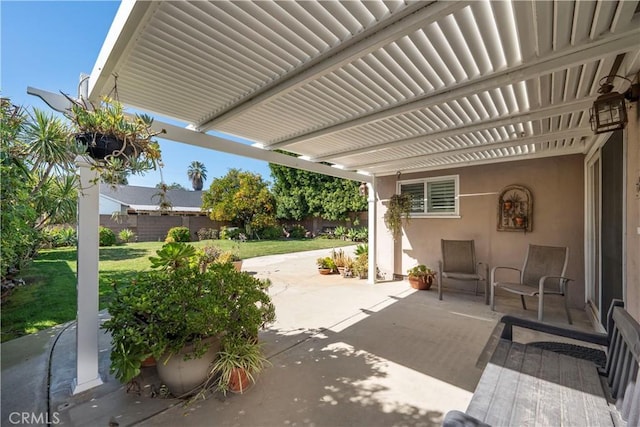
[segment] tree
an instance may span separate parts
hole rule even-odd
[[[269,190],[268,185],[259,174],[248,172],[233,168],[223,177],[213,180],[208,190],[203,192],[203,209],[210,209],[210,219],[218,221],[230,221],[233,225],[242,227],[248,232],[259,232],[262,227],[269,223],[264,217],[275,217],[275,199]]]
[[[174,182],[170,184],[165,184],[161,182],[157,184],[156,184],[155,188],[162,189],[164,184],[164,187],[165,185],[167,190],[187,190],[184,186],[176,182]]]
[[[8,272],[22,267],[34,254],[38,244],[39,230],[51,223],[67,222],[76,218],[77,181],[75,171],[75,158],[80,152],[67,125],[62,119],[35,109],[30,113],[25,112],[22,108],[12,105],[9,99],[1,98],[1,121],[2,153],[0,158],[2,178],[1,192],[2,230],[2,263],[1,272],[3,279]]]
[[[348,218],[350,213],[363,211],[367,209],[367,200],[359,194],[359,183],[354,181],[324,175],[317,173],[302,170],[274,164],[269,164],[272,176],[274,178],[273,191],[277,207],[276,217],[283,219],[293,219],[299,221],[309,216],[321,217],[330,220],[343,220]]]
[[[206,172],[207,174],[206,166],[205,168],[204,164],[198,161],[193,161],[190,165],[187,172],[188,177],[191,181],[193,189],[196,191],[201,191],[203,187],[203,184],[207,177]]]

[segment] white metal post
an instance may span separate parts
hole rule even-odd
[[[376,244],[377,233],[376,218],[376,188],[375,183],[376,179],[374,178],[371,183],[367,183],[368,191],[368,273],[368,278],[367,280],[369,284],[375,284],[377,279]]]
[[[99,175],[96,170],[92,170],[86,158],[78,157],[76,161],[79,170],[80,180],[80,190],[78,196],[78,228],[77,265],[77,313],[76,346],[77,350],[76,375],[73,386],[73,394],[77,394],[103,383],[99,374],[98,353],[98,334],[99,330],[98,303],[99,225]]]

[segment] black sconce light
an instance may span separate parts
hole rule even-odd
[[[607,79],[605,83],[601,83],[598,92],[602,94],[595,100],[593,106],[590,110],[590,121],[593,132],[597,134],[624,129],[628,120],[626,108],[625,98],[633,101],[637,101],[637,84],[631,84],[630,88],[624,93],[620,93],[612,91],[613,87],[611,83],[613,77],[621,78],[631,83],[628,79],[616,75],[612,76],[605,76],[600,81]]]
[[[364,182],[362,182],[359,187],[359,194],[362,196],[368,196],[368,187],[366,183]]]

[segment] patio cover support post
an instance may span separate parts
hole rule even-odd
[[[99,229],[99,176],[96,170],[91,170],[91,165],[86,158],[79,156],[76,160],[80,176],[80,189],[78,197],[77,294],[76,358],[76,377],[73,383],[73,395],[77,394],[99,385],[103,383],[99,374],[99,368],[98,335],[99,331],[98,300]]]
[[[373,178],[371,183],[366,184],[368,188],[368,270],[369,272],[367,280],[369,284],[375,284],[377,279],[376,244],[376,193],[375,178]]]

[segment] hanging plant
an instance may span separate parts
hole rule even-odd
[[[388,205],[387,210],[384,215],[385,224],[391,233],[395,241],[401,230],[403,216],[407,221],[411,212],[411,197],[406,194],[395,194],[391,196]]]
[[[126,115],[122,104],[118,101],[105,96],[98,106],[84,100],[80,101],[67,97],[73,104],[67,115],[73,124],[75,131],[74,135],[78,145],[86,147],[86,152],[95,160],[94,165],[95,169],[99,170],[105,182],[111,181],[116,182],[118,177],[128,173],[139,174],[162,166],[160,146],[153,138],[165,131],[155,132],[150,129],[154,119],[144,114],[137,114],[133,116]]]

